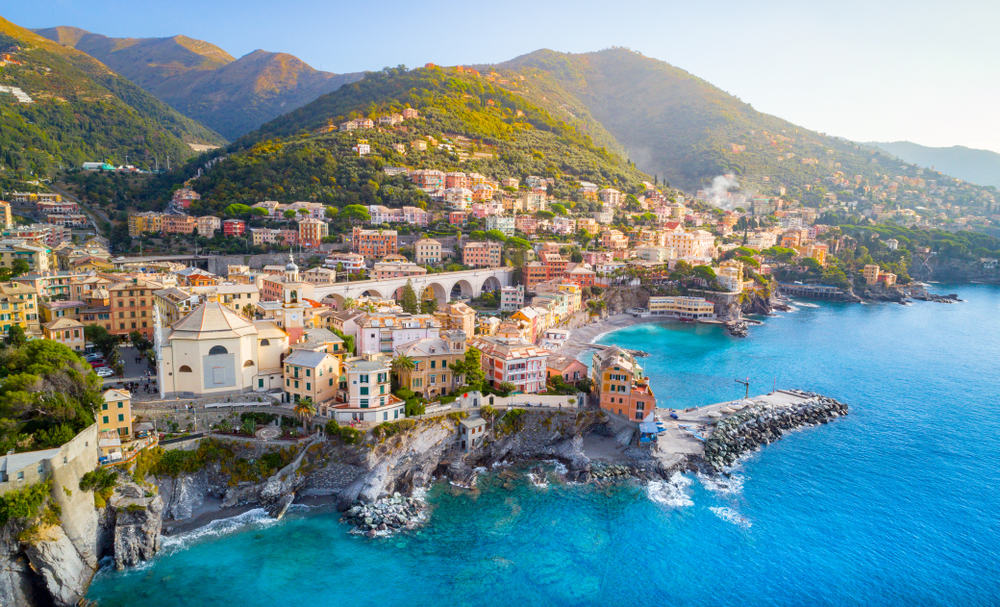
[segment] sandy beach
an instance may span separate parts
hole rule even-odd
[[[559,350],[559,354],[576,358],[591,344],[606,333],[633,325],[656,322],[649,318],[638,318],[628,314],[617,314],[605,318],[599,321],[582,326],[572,330],[567,341]]]

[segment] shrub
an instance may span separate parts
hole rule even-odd
[[[11,520],[29,520],[37,517],[50,492],[50,482],[46,481],[30,485],[21,489],[12,490],[0,496],[0,526]]]
[[[117,475],[114,470],[107,468],[96,468],[96,469],[86,473],[81,478],[79,482],[79,488],[84,491],[91,491],[100,492],[109,488],[113,488],[117,482]]]

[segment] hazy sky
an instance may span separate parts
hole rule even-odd
[[[258,48],[295,54],[315,67],[334,72],[359,71],[403,64],[413,67],[432,62],[444,65],[497,62],[544,47],[573,53],[623,45],[688,70],[764,111],[816,130],[861,141],[905,139],[932,146],[963,145],[1000,151],[1000,0],[969,1],[881,0],[822,2],[808,0],[737,2],[607,0],[603,1],[493,0],[489,2],[429,0],[354,2],[307,0],[128,0],[30,0],[0,8],[3,17],[30,28],[70,24],[105,35],[145,37],[183,34],[215,43],[237,57]]]

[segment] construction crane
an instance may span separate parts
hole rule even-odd
[[[745,380],[735,379],[734,381],[737,383],[744,385],[745,389],[745,398],[749,398],[749,387],[750,383],[749,378],[748,376]]]

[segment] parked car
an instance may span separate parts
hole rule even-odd
[[[101,377],[109,377],[115,374],[110,368],[106,367],[99,367],[95,369],[96,374]]]
[[[98,360],[100,361],[90,361],[90,365],[95,369],[102,368],[106,367],[106,362],[102,360]]]
[[[103,360],[103,355],[97,352],[93,352],[91,353],[87,353],[84,357],[88,362],[98,360]]]

